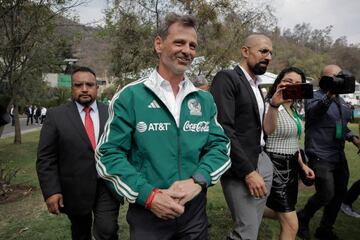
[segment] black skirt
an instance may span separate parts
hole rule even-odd
[[[273,179],[271,191],[266,204],[269,208],[277,212],[290,212],[295,211],[295,206],[297,201],[298,189],[298,158],[297,153],[292,155],[274,153],[268,152],[268,154],[274,166]]]

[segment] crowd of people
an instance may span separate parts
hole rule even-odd
[[[36,124],[34,125],[43,124],[44,121],[46,117],[47,108],[45,107],[37,107],[35,104],[34,106],[30,105],[28,106],[26,106],[25,111],[24,111],[27,117],[26,124],[27,125],[32,124],[30,125]]]
[[[257,239],[263,216],[279,220],[281,226],[280,239],[310,238],[309,223],[313,215],[320,207],[324,207],[324,215],[314,235],[319,239],[339,239],[332,229],[341,206],[350,211],[354,193],[343,199],[350,176],[344,151],[345,140],[352,142],[360,149],[360,140],[347,127],[351,114],[350,107],[335,93],[322,89],[315,91],[313,99],[305,100],[305,120],[298,107],[304,103],[298,99],[284,99],[282,92],[290,85],[304,83],[306,79],[304,72],[296,67],[287,67],[280,72],[265,98],[260,89],[261,79],[273,57],[273,44],[270,38],[262,34],[251,34],[239,45],[242,57],[240,62],[235,68],[218,72],[211,83],[210,90],[206,80],[201,76],[192,83],[185,74],[196,55],[198,44],[195,19],[191,16],[171,13],[164,19],[154,40],[154,50],[158,56],[158,65],[148,76],[127,85],[116,93],[108,107],[96,100],[98,87],[95,72],[87,67],[76,68],[72,73],[72,102],[49,109],[41,132],[36,166],[41,189],[49,212],[55,214],[66,213],[71,223],[71,239],[119,239],[117,218],[123,199],[130,203],[126,218],[130,226],[130,239],[208,239],[209,224],[206,212],[207,189],[220,181],[234,223],[232,231],[224,239]],[[297,214],[295,207],[297,200],[299,174],[314,184],[316,192]],[[322,75],[331,77],[341,73],[341,68],[336,65],[329,65],[324,68]],[[299,141],[305,130],[305,150],[301,149]],[[30,115],[36,111],[29,108]]]
[[[46,117],[47,108],[43,106],[44,107],[37,107],[36,105],[32,106],[33,105],[27,105],[24,109],[24,113],[26,116],[26,125],[28,126],[29,124],[32,125],[34,124],[37,125],[41,124],[42,125]],[[15,110],[14,105],[11,105],[9,112],[9,115],[11,119],[11,125],[14,126],[15,126],[16,117],[15,116]]]

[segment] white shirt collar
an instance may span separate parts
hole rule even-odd
[[[240,65],[239,66],[244,73],[244,74],[246,78],[250,83],[251,84],[255,84],[257,86],[261,84],[262,83],[262,79],[257,75],[255,75],[255,79],[252,79],[248,72]]]
[[[157,70],[156,72],[157,78],[159,86],[162,87],[167,87],[171,86],[169,81],[163,78],[158,72]],[[185,87],[185,85],[186,87],[189,81],[190,83],[190,80],[186,77],[188,76],[184,75],[184,79],[181,81],[180,81],[179,85],[180,89]]]
[[[158,86],[159,86],[160,91],[160,95],[162,100],[169,110],[174,118],[177,125],[178,127],[180,123],[181,104],[186,95],[186,90],[190,85],[187,84],[187,80],[185,77],[179,84],[179,90],[176,96],[174,95],[170,82],[161,77],[159,73],[157,73],[157,78],[156,76]],[[189,80],[190,84],[192,84]]]
[[[77,108],[80,114],[82,112],[85,106],[82,105],[76,101],[75,101]],[[98,110],[96,101],[94,101],[90,106],[92,109],[92,111],[97,112]]]

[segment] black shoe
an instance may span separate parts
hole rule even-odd
[[[331,230],[325,229],[318,227],[314,235],[317,239],[322,240],[340,240],[340,238]]]
[[[305,218],[301,212],[297,212],[298,220],[298,226],[299,224],[297,235],[300,238],[304,240],[310,239],[309,223],[309,219]]]

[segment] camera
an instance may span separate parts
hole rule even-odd
[[[286,89],[282,90],[283,99],[309,99],[313,98],[313,87],[311,84],[307,83],[302,83],[298,84],[294,84],[286,85]]]
[[[321,89],[327,92],[328,90],[330,93],[337,94],[341,94],[354,93],[355,91],[355,77],[348,71],[344,70],[335,76],[322,76],[320,80],[319,85]]]

